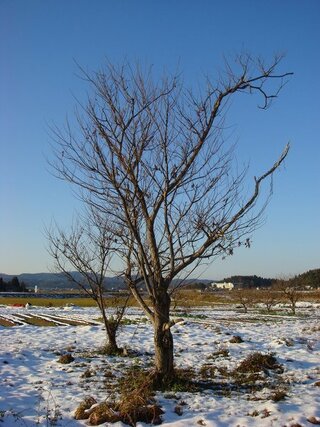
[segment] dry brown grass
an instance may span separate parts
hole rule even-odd
[[[72,326],[81,326],[90,324],[90,322],[75,320],[71,320],[63,317],[55,316],[49,316],[45,319],[36,315],[37,314],[33,314],[26,316],[21,313],[15,313],[15,317],[17,320],[17,322],[11,321],[4,319],[0,318],[0,325],[6,327],[17,326],[19,320],[27,324],[35,326],[44,327],[51,327],[59,325],[59,322],[63,322],[65,324]]]
[[[64,306],[67,304],[83,307],[95,307],[96,305],[95,301],[88,297],[73,297],[69,298],[45,297],[30,297],[27,295],[19,297],[0,297],[0,304],[3,305],[26,304],[27,302],[32,305],[36,306],[47,307],[59,307]],[[106,299],[106,307],[115,307],[120,306],[125,302],[126,298],[125,296],[121,296],[116,298],[108,297]],[[133,297],[131,297],[128,302],[128,306],[137,306],[137,305]]]
[[[95,303],[89,298],[53,298],[31,297],[27,296],[21,297],[0,297],[0,304],[5,305],[24,304],[28,303],[35,306],[48,307],[58,307],[65,306],[68,302],[68,304],[72,304],[84,307],[95,306]]]
[[[53,320],[51,321],[32,315],[29,317],[19,316],[19,314],[17,315],[15,315],[15,317],[21,320],[30,325],[39,326],[46,326],[44,327],[56,326],[56,324]]]
[[[6,319],[0,317],[0,326],[6,327],[10,327],[15,326],[15,323]]]
[[[255,352],[248,355],[238,366],[234,372],[241,373],[251,373],[264,372],[268,370],[275,370],[279,372],[283,370],[282,366],[278,363],[276,358],[271,354],[264,354],[259,352]]]
[[[93,405],[97,403],[95,399],[92,397],[88,397],[83,400],[78,407],[75,412],[74,417],[77,420],[84,420],[89,418],[89,414],[88,411]]]
[[[270,397],[270,399],[275,402],[278,402],[284,400],[288,395],[287,396],[287,391],[283,389],[277,389]]]
[[[184,290],[183,288],[174,292],[172,297],[173,301],[173,306],[180,307],[210,306],[216,304],[224,304],[237,303],[235,292],[231,291],[225,292],[201,292],[194,290]],[[30,297],[28,295],[21,297],[0,297],[0,304],[6,305],[21,304],[29,303],[36,306],[44,306],[59,307],[67,304],[72,304],[83,307],[93,307],[97,304],[90,298],[86,297],[81,298],[77,297],[71,298]],[[320,290],[315,290],[313,291],[304,291],[300,293],[301,301],[320,302]],[[125,298],[124,295],[116,298],[110,297],[106,298],[107,306],[112,307],[119,306],[124,302]],[[129,297],[128,306],[136,307],[138,305],[133,297]],[[285,302],[285,299],[280,291],[275,291],[279,302]],[[257,292],[257,296],[263,299],[264,294],[262,290]]]
[[[69,353],[63,355],[62,354],[59,358],[57,362],[63,364],[69,364],[73,362],[75,360],[73,356]]]
[[[216,304],[228,304],[228,294],[223,292],[219,293],[205,292],[201,292],[194,290],[188,290],[180,289],[173,293],[173,307],[181,307],[188,308],[202,306],[210,306]]]
[[[133,368],[128,370],[126,374],[119,381],[117,389],[119,396],[116,400],[112,400],[95,405],[91,408],[92,404],[92,400],[86,400],[80,404],[75,413],[76,419],[88,419],[87,425],[97,425],[105,423],[112,423],[120,421],[131,426],[136,426],[137,422],[141,422],[150,424],[157,424],[161,423],[161,416],[163,412],[159,405],[155,402],[153,387],[153,374],[149,371],[145,371],[138,368]]]
[[[105,403],[100,403],[102,404],[97,405],[94,409],[90,411],[90,414],[88,418],[88,425],[95,426],[95,425],[99,425],[105,423],[114,423],[118,421],[120,421],[119,415],[117,413],[109,404]]]
[[[242,338],[240,336],[236,335],[232,337],[229,341],[231,343],[242,343],[244,342]]]

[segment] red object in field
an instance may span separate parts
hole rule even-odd
[[[24,304],[14,303],[16,304],[12,304],[11,306],[17,308],[23,308],[26,306]]]

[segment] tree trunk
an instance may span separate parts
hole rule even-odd
[[[154,333],[155,357],[156,378],[159,385],[163,384],[172,378],[174,367],[173,362],[174,358],[173,353],[173,339],[170,327],[170,298],[167,292],[163,292],[161,296],[157,300],[155,312]]]
[[[105,329],[106,333],[106,344],[104,347],[104,352],[109,355],[117,354],[121,351],[120,350],[117,344],[116,336],[117,332],[117,325],[116,321],[107,317],[104,305],[103,298],[101,297],[99,301],[97,301],[98,306],[100,310],[102,316]]]
[[[171,333],[170,328],[164,329],[166,327],[166,323],[160,323],[155,330],[154,338],[155,348],[155,362],[156,372],[159,380],[163,380],[170,379],[173,374],[173,338]]]
[[[116,331],[111,328],[106,328],[107,340],[105,348],[106,353],[110,355],[117,354],[121,351],[120,350],[117,344],[116,337]]]

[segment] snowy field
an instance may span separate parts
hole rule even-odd
[[[177,390],[169,393],[157,393],[156,398],[164,412],[162,416],[163,426],[216,426],[223,427],[262,426],[285,427],[311,426],[320,422],[320,304],[306,304],[297,308],[297,316],[287,315],[285,310],[279,315],[260,314],[258,309],[245,314],[235,307],[208,309],[194,309],[190,312],[177,314],[185,321],[173,328],[175,343],[175,359],[177,368],[192,368],[206,387],[201,391],[191,393]],[[152,360],[153,349],[152,328],[147,322],[138,320],[144,317],[135,310],[127,314],[127,324],[123,325],[119,333],[119,344],[136,352],[134,357],[107,357],[96,354],[92,351],[104,343],[104,330],[97,320],[99,315],[97,310],[90,308],[39,308],[28,309],[0,306],[0,318],[9,322],[18,322],[18,326],[8,327],[0,326],[0,427],[35,426],[84,426],[87,422],[73,419],[74,412],[84,397],[93,396],[99,403],[109,398],[113,392],[111,383],[131,366],[148,366]],[[232,374],[246,357],[254,352],[273,353],[282,369],[262,372],[256,386],[252,388],[234,382]],[[54,319],[58,325],[54,327],[43,327],[27,325],[22,319],[31,315],[46,319]],[[58,362],[59,356],[70,351],[75,360],[67,366]],[[79,322],[79,326],[66,325],[66,320]],[[117,422],[117,426],[125,425]],[[138,426],[146,425],[138,422]]]

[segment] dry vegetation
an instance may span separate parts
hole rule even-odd
[[[45,297],[30,297],[26,296],[20,297],[8,297],[2,296],[0,299],[0,304],[3,305],[26,304],[27,302],[32,305],[44,307],[59,307],[63,306],[67,304],[82,307],[95,307],[96,305],[92,299],[88,297],[74,297],[69,298]],[[126,297],[108,298],[108,307],[116,307],[120,306],[125,301]],[[136,306],[137,304],[133,298],[129,298],[128,306]]]

